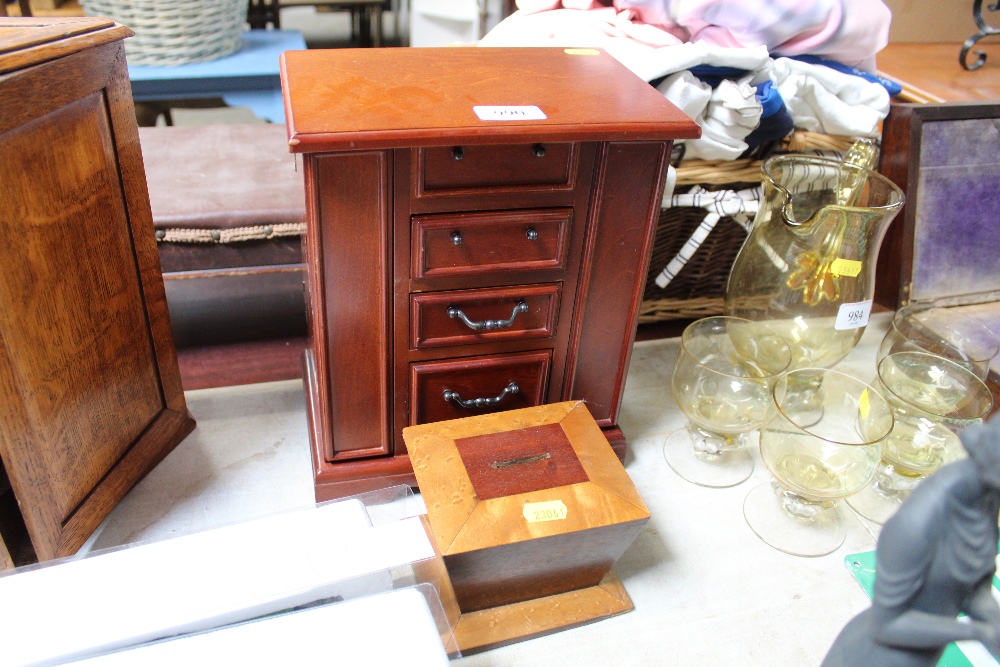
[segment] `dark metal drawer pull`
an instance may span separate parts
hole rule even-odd
[[[444,390],[443,395],[445,401],[453,401],[462,407],[469,409],[494,406],[500,403],[508,394],[516,394],[520,391],[519,386],[514,382],[510,382],[496,398],[479,398],[467,400],[463,400],[458,393],[447,389]]]
[[[526,230],[526,235],[527,239],[533,241],[538,239],[538,233],[535,228],[531,227]]]
[[[528,312],[529,308],[527,303],[523,300],[519,300],[515,306],[509,318],[504,320],[493,320],[491,319],[477,322],[470,320],[462,310],[453,306],[449,306],[447,310],[448,316],[453,319],[458,318],[467,326],[471,329],[477,331],[485,330],[489,331],[507,328],[513,325],[518,314]]]
[[[453,244],[457,246],[462,244],[463,239],[461,234],[459,231],[455,231],[450,234]]]
[[[461,146],[457,146],[452,148],[452,154],[455,160],[462,160],[464,157],[464,151]]]
[[[533,146],[533,154],[537,157],[541,158],[546,156],[546,150],[543,144],[537,144]]]

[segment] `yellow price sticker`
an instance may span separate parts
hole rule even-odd
[[[526,521],[530,523],[563,520],[567,518],[568,512],[567,508],[561,500],[552,500],[554,501],[536,502],[528,502],[524,504],[522,514]]]
[[[834,275],[841,276],[855,277],[860,273],[862,266],[862,262],[855,260],[851,260],[839,258],[832,263],[830,270]]]
[[[870,402],[869,398],[868,389],[865,389],[862,393],[859,399],[859,409],[862,420],[868,417],[870,410]]]
[[[568,48],[563,50],[565,54],[572,55],[584,55],[593,56],[600,55],[600,51],[595,49],[575,48]]]

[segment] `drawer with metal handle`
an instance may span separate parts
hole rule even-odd
[[[511,273],[544,270],[563,271],[566,265],[568,240],[574,211],[568,208],[421,215],[413,217],[411,235],[411,277],[416,280],[462,276],[479,277],[505,272]]]
[[[544,403],[551,363],[551,350],[472,357],[415,363],[410,366],[411,400],[410,425],[440,421],[519,408],[530,407]]]
[[[562,287],[561,283],[411,294],[411,349],[425,349],[459,345],[468,345],[496,341],[506,341],[553,337],[555,329]]]

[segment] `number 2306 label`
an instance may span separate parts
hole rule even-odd
[[[567,508],[561,500],[552,501],[525,503],[523,507],[523,515],[526,521],[530,523],[560,520],[566,519],[568,513]]]
[[[545,120],[547,117],[543,111],[537,106],[473,106],[473,110],[480,120],[487,121],[512,121]]]
[[[868,323],[872,307],[872,300],[853,303],[845,303],[840,306],[835,325],[835,330],[846,330],[855,329],[866,326]]]

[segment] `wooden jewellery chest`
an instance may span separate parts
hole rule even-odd
[[[617,418],[672,140],[698,136],[698,126],[606,53],[593,49],[460,48],[286,51],[282,58],[282,82],[291,151],[302,154],[307,206],[307,307],[311,343],[306,355],[306,383],[317,500],[338,497],[393,484],[416,483],[401,434],[406,426],[582,398],[621,458],[626,446]]]

